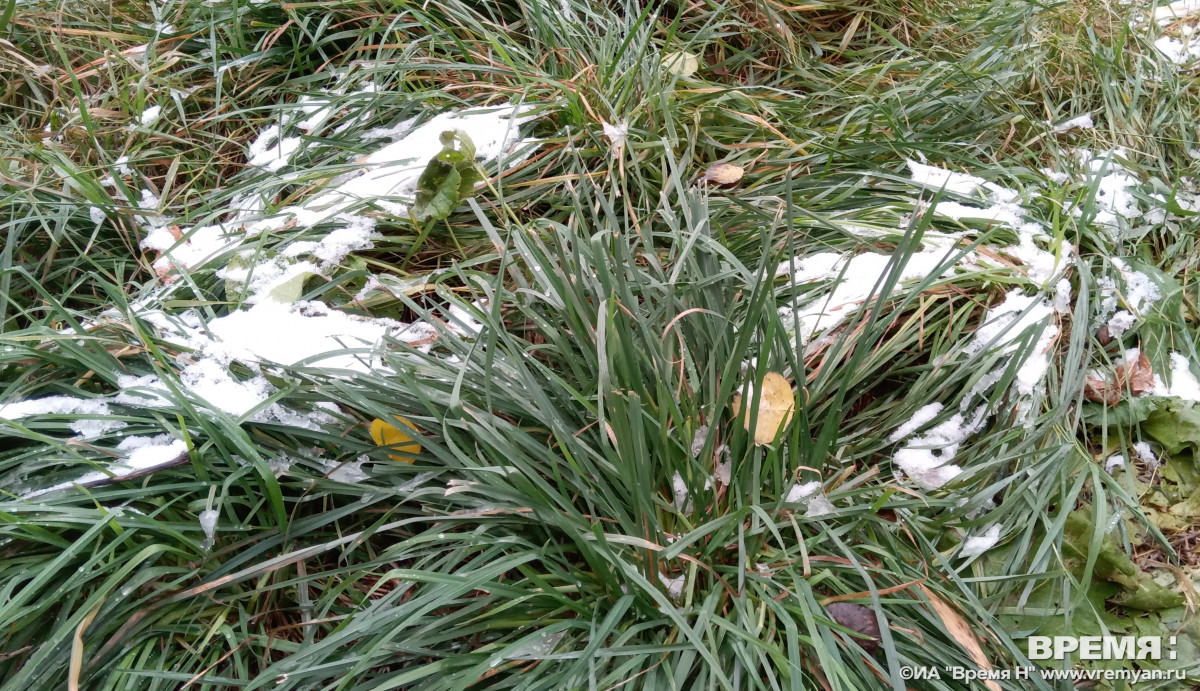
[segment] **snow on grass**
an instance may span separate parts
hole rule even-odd
[[[1094,123],[1090,114],[1084,114],[1057,124],[1046,123],[1051,126],[1051,131],[1056,134],[1066,132],[1076,128],[1081,129],[1094,129]]]
[[[152,126],[158,122],[161,116],[162,109],[161,106],[155,105],[147,108],[139,115],[139,124],[146,127]]]
[[[998,524],[991,524],[984,532],[979,535],[970,537],[964,542],[960,551],[960,557],[968,558],[980,556],[995,546],[999,541],[1001,534],[1001,526]]]
[[[921,427],[932,421],[942,410],[944,406],[942,403],[936,402],[924,406],[915,412],[911,418],[894,431],[889,438],[891,442],[896,442],[909,436]]]
[[[799,503],[818,493],[822,490],[822,484],[818,481],[812,481],[804,484],[797,483],[790,488],[788,493],[785,498],[785,503]]]
[[[379,366],[378,356],[352,351],[377,348],[388,334],[402,339],[404,334],[413,332],[413,326],[389,320],[355,317],[314,302],[287,304],[267,300],[247,310],[236,311],[208,323],[210,333],[220,341],[224,351],[232,357],[244,362],[267,361],[289,366],[300,363],[325,369],[367,372]],[[428,337],[429,333],[421,332],[420,337]]]
[[[936,489],[953,480],[963,472],[962,468],[952,462],[961,444],[982,427],[986,419],[986,409],[981,407],[968,417],[963,413],[957,413],[920,436],[909,441],[892,456],[894,462],[903,475],[927,489]]]
[[[976,330],[974,338],[965,350],[969,356],[988,350],[996,349],[1009,354],[1018,349],[1021,336],[1029,329],[1036,329],[1039,333],[1032,349],[1019,368],[1016,379],[1017,391],[1026,396],[1032,396],[1040,387],[1049,365],[1050,346],[1058,334],[1058,328],[1053,322],[1054,309],[1051,303],[1042,297],[1024,295],[1018,288],[1008,293],[1001,304],[990,309],[984,323]]]
[[[1200,401],[1200,383],[1192,370],[1190,360],[1181,353],[1172,352],[1170,356],[1171,366],[1169,378],[1170,382],[1169,387],[1158,373],[1154,375],[1154,384],[1153,395],[1176,398],[1186,401]],[[1138,356],[1134,355],[1134,360]]]
[[[300,137],[285,137],[281,135],[281,129],[279,125],[270,125],[262,130],[253,142],[247,148],[247,164],[273,172],[277,172],[290,163],[292,157],[300,148],[303,142]]]
[[[801,343],[807,344],[817,332],[831,330],[852,313],[855,307],[877,296],[876,287],[893,267],[894,260],[891,255],[870,252],[852,256],[823,251],[792,262],[795,268],[790,284],[797,286],[820,281],[832,281],[834,288],[827,294],[795,306],[785,306],[778,309],[781,320],[795,328]],[[936,238],[926,237],[928,249],[913,253],[900,271],[900,277],[891,294],[901,292],[903,282],[926,277],[933,274],[946,275],[953,271],[953,264],[947,261],[954,251],[949,242],[939,242]]]
[[[21,497],[26,500],[57,491],[70,488],[76,485],[90,485],[110,479],[116,480],[155,469],[175,462],[188,451],[186,443],[164,434],[153,437],[135,436],[127,437],[117,446],[118,450],[127,453],[127,458],[110,464],[107,471],[92,471],[70,481],[25,493]]]
[[[209,549],[214,543],[219,513],[216,509],[206,509],[199,514],[197,518],[201,529],[205,536],[204,545],[204,549]]]
[[[92,439],[127,426],[125,422],[111,419],[112,412],[107,402],[101,399],[64,396],[51,396],[0,405],[0,419],[11,420],[47,415],[63,415],[82,416],[72,420],[69,426],[81,439]]]
[[[1107,458],[1104,464],[1104,468],[1107,472],[1111,473],[1118,468],[1124,468],[1126,464],[1126,460],[1123,454],[1118,453],[1112,455]]]

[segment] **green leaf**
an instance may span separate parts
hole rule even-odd
[[[446,218],[460,202],[460,191],[461,175],[453,165],[442,161],[438,156],[429,163],[419,179],[412,214],[419,221],[430,219],[440,220]]]
[[[414,218],[419,221],[430,219],[438,220],[446,218],[463,199],[472,195],[476,182],[481,178],[474,164],[475,148],[469,137],[460,130],[446,130],[439,136],[444,149],[430,160],[418,181],[412,213]]]
[[[1179,401],[1172,401],[1161,407],[1148,417],[1142,426],[1142,430],[1164,446],[1172,454],[1178,453],[1189,447],[1200,448],[1200,410],[1190,405],[1186,405]]]

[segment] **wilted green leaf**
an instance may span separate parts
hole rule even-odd
[[[418,180],[412,214],[417,221],[431,219],[438,220],[446,218],[461,201],[472,194],[479,175],[474,164],[475,148],[469,137],[461,130],[447,130],[441,134],[440,140],[444,148],[428,164]]]

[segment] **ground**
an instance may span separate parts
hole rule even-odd
[[[1061,681],[1002,678],[1016,668],[1167,675],[1166,681],[1082,680],[1093,688],[1193,688],[1197,647],[1200,398],[1197,294],[1200,122],[1200,3],[1033,3],[1022,0],[589,2],[579,0],[46,2],[1,1],[0,234],[0,690],[67,689],[1052,689]],[[1162,659],[1031,659],[1030,636],[1161,636]],[[996,671],[994,682],[953,680],[953,669]]]

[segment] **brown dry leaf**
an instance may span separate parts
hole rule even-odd
[[[723,162],[719,162],[710,166],[705,172],[704,179],[711,183],[719,185],[733,185],[740,181],[744,174],[744,168],[730,163]]]
[[[1151,392],[1154,388],[1154,372],[1147,356],[1143,353],[1139,353],[1137,360],[1130,365],[1126,373],[1126,377],[1132,396],[1139,396]]]
[[[770,444],[792,419],[795,406],[795,394],[788,380],[777,372],[767,372],[761,387],[757,389],[759,400],[757,418],[754,433],[755,444]],[[742,403],[742,395],[736,395],[732,406],[735,417],[741,413]],[[743,422],[744,428],[750,432],[749,409]],[[753,396],[756,390],[752,385],[751,390]]]
[[[1140,353],[1137,359],[1132,364],[1117,367],[1114,380],[1092,376],[1087,377],[1085,381],[1085,397],[1089,400],[1106,403],[1110,407],[1118,404],[1127,388],[1132,396],[1139,396],[1152,392],[1154,388],[1154,371],[1145,353]]]
[[[980,644],[966,621],[948,604],[942,600],[923,584],[917,584],[931,604],[948,631],[957,642],[966,650],[977,665],[985,672],[994,669],[984,653]],[[992,691],[1003,691],[995,680],[986,680],[985,685]]]
[[[1106,403],[1109,407],[1114,406],[1119,402],[1120,396],[1120,387],[1113,382],[1104,377],[1088,376],[1085,381],[1084,395],[1087,400]],[[1118,370],[1118,379],[1123,373]]]

